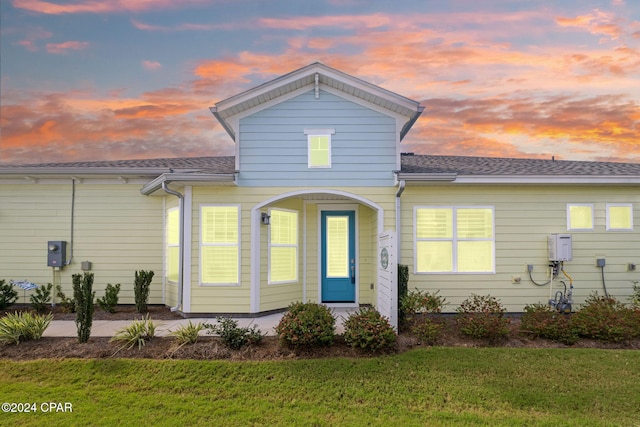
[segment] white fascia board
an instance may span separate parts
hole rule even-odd
[[[319,63],[316,63],[280,77],[232,97],[216,103],[215,107],[210,108],[214,115],[221,115],[221,111],[231,108],[258,97],[272,90],[277,87],[282,87],[307,77],[312,76],[316,73],[336,80],[346,85],[363,91],[414,112],[420,110],[420,103],[362,80],[338,71]],[[321,88],[327,91],[327,85],[320,82]],[[311,81],[303,86],[313,86],[315,82]],[[346,94],[345,92],[337,91],[341,94]],[[280,96],[276,99],[283,99]]]
[[[377,105],[366,100],[352,95],[335,88],[320,84],[320,89],[325,91],[336,96],[346,99],[349,101],[395,119],[400,120],[405,122],[409,120],[411,116],[402,114],[388,109],[379,105]],[[401,131],[398,129],[398,133]]]
[[[417,110],[419,106],[419,103],[396,93],[383,88],[360,79],[330,68],[319,65],[323,69],[319,73],[339,81],[345,84],[369,93],[373,95],[384,99],[392,103],[396,104],[413,111]]]
[[[618,175],[606,176],[572,176],[568,175],[558,176],[533,176],[511,175],[495,176],[497,175],[457,175],[454,173],[448,174],[444,173],[440,174],[399,173],[398,179],[416,183],[447,182],[458,184],[591,184],[614,185],[612,184],[635,185],[640,185],[640,176],[622,176]]]
[[[12,177],[19,176],[88,176],[94,176],[98,175],[103,176],[134,176],[138,177],[143,176],[156,176],[163,173],[169,172],[169,168],[120,168],[98,167],[94,168],[88,167],[71,167],[67,168],[61,167],[0,167],[0,177],[7,175]]]
[[[170,183],[178,183],[180,182],[184,184],[207,183],[215,184],[218,183],[233,183],[235,180],[235,174],[207,174],[201,173],[197,174],[179,173],[170,173],[166,174],[163,174],[142,187],[141,193],[145,195],[150,195],[161,189],[163,182]]]
[[[516,175],[494,176],[461,176],[459,175],[454,182],[463,184],[470,183],[478,183],[482,184],[487,183],[507,184],[511,183],[522,184],[631,184],[640,185],[640,176],[622,176],[618,175],[604,176],[594,176],[590,175],[584,176],[573,176],[569,175],[557,176],[520,176]]]

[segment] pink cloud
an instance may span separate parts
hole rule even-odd
[[[163,26],[148,24],[135,19],[131,19],[132,25],[136,28],[143,31],[153,31],[171,33],[171,32],[194,31],[201,31],[224,30],[237,29],[240,27],[235,24],[203,24],[185,23],[169,26]],[[246,25],[249,26],[248,22]]]
[[[156,61],[145,60],[143,61],[142,62],[142,66],[146,69],[151,71],[155,71],[160,69],[161,67],[162,69],[162,64]]]
[[[81,50],[85,49],[89,46],[89,42],[73,41],[68,41],[61,43],[48,43],[46,46],[47,52],[54,54],[64,54],[71,50]]]
[[[182,0],[178,2],[174,0],[112,0],[108,1],[96,0],[87,0],[75,2],[69,2],[60,4],[42,0],[13,0],[12,4],[14,8],[27,10],[44,14],[58,15],[63,14],[96,13],[106,13],[137,12],[149,10],[169,9],[173,9],[188,5],[206,4],[206,0]]]

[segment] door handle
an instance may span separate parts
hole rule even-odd
[[[354,284],[356,283],[355,280],[356,279],[355,274],[355,267],[353,264],[351,267],[351,283]]]

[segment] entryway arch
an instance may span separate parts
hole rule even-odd
[[[351,203],[356,203],[369,208],[375,212],[377,224],[376,225],[378,235],[383,231],[384,223],[384,210],[381,205],[365,197],[356,194],[341,190],[329,189],[302,189],[288,192],[268,198],[263,201],[256,204],[251,211],[251,265],[250,278],[251,290],[250,301],[251,313],[260,313],[261,265],[260,259],[261,247],[261,229],[262,213],[265,208],[290,198],[299,197],[315,200],[316,197],[323,201],[325,198],[341,200]]]

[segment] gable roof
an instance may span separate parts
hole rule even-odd
[[[229,119],[232,117],[303,88],[312,88],[316,85],[337,90],[353,97],[406,117],[407,119],[400,133],[401,140],[411,128],[424,109],[419,103],[400,95],[339,71],[319,62],[316,62],[241,93],[216,103],[210,110],[235,142],[236,136],[233,125]]]

